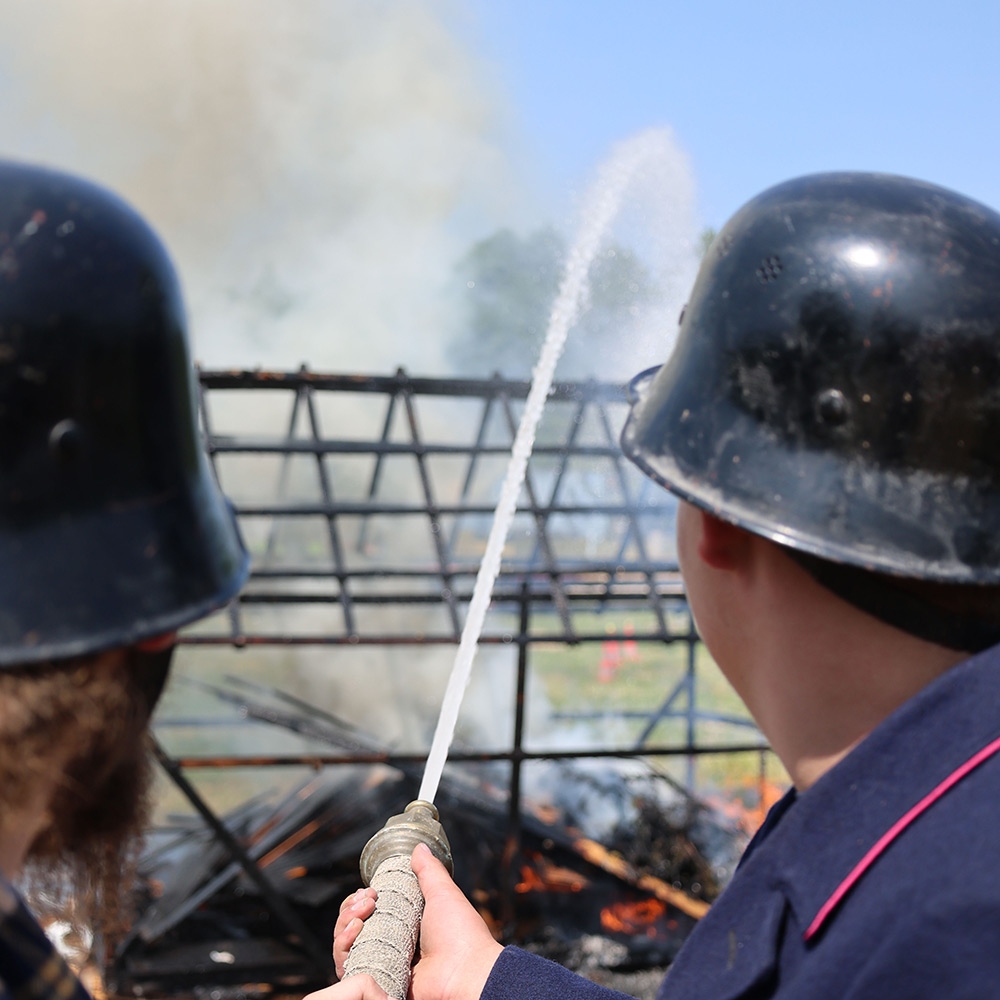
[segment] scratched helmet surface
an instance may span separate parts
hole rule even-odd
[[[0,657],[0,668],[80,655],[166,633],[228,602],[245,579],[248,562],[232,513],[216,486],[198,437],[193,377],[179,287],[172,264],[157,237],[137,214],[114,195],[76,177],[27,165],[0,161]]]
[[[959,583],[1000,582],[1000,215],[955,192],[911,179],[867,173],[833,173],[803,177],[772,188],[748,203],[724,227],[708,250],[680,324],[676,346],[664,367],[638,376],[633,385],[633,406],[621,440],[625,451],[646,473],[681,497],[740,526],[812,556],[903,577]]]

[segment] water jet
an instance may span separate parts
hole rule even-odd
[[[417,801],[406,808],[421,816],[409,831],[415,836],[429,835],[428,845],[434,850],[437,830],[444,836],[433,803],[455,730],[462,699],[471,674],[472,666],[539,423],[569,331],[587,306],[590,268],[617,213],[633,176],[641,169],[671,153],[670,133],[656,129],[645,131],[619,144],[602,167],[585,200],[578,235],[568,254],[562,278],[514,442],[454,662],[444,694]],[[385,882],[387,900],[380,895],[374,915],[367,920],[352,949],[346,965],[346,975],[368,972],[391,997],[401,1000],[407,996],[410,965],[417,941],[423,901],[417,880],[410,869],[409,856],[416,842],[407,839],[397,842],[383,835],[403,820],[393,816],[365,849],[378,842],[378,848],[373,848],[392,883]],[[399,899],[405,899],[405,918],[376,919],[382,908],[399,907]]]

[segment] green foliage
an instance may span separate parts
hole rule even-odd
[[[507,377],[528,377],[537,358],[559,288],[566,251],[565,241],[553,228],[541,229],[524,237],[504,228],[474,245],[455,267],[455,287],[464,307],[464,323],[451,343],[451,358],[462,374],[489,375],[498,370]],[[593,263],[590,273],[590,301],[575,331],[569,339],[559,370],[562,377],[583,378],[602,375],[602,362],[632,323],[636,310],[651,299],[656,288],[648,272],[636,255],[620,245],[610,244]]]

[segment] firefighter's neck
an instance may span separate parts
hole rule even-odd
[[[966,655],[925,641],[879,621],[821,587],[795,563],[779,552],[782,567],[769,601],[777,619],[783,603],[792,613],[777,621],[772,635],[759,654],[759,682],[750,684],[747,699],[799,791],[805,790],[836,764],[889,715]]]
[[[925,642],[879,621],[828,592],[774,544],[702,514],[701,541],[698,548],[700,584],[708,596],[703,635],[718,664],[738,692],[801,792],[812,785],[893,711],[951,666],[965,658],[964,654]]]

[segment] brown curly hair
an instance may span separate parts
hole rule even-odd
[[[35,901],[72,894],[76,919],[106,933],[119,929],[124,918],[123,904],[134,863],[135,845],[147,819],[151,768],[148,747],[148,723],[156,692],[166,673],[169,656],[124,648],[39,666],[0,671],[0,822],[28,804],[41,783],[54,787],[43,826],[30,847],[25,871],[28,890]],[[55,903],[64,908],[65,897]]]

